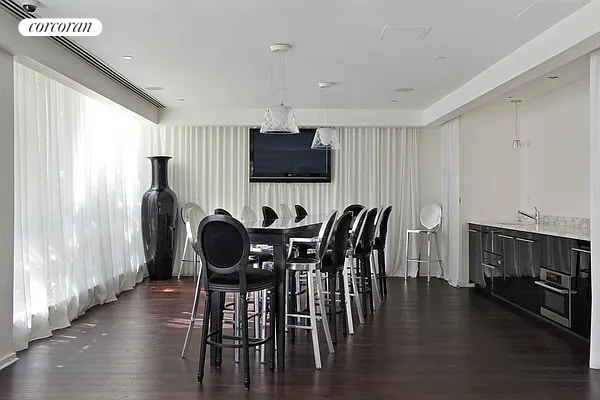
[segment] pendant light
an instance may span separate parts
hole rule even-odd
[[[325,127],[320,127],[316,130],[311,147],[313,149],[329,149],[336,150],[340,149],[340,142],[338,130],[336,128],[327,126],[328,108],[329,108],[327,92],[326,90],[324,94],[325,102],[324,112],[325,116]],[[332,87],[334,83],[328,82],[317,83],[321,89],[328,89]]]
[[[515,105],[515,138],[513,141],[513,145],[512,143],[514,149],[520,148],[522,145],[520,138],[519,125],[519,105],[522,101],[523,100],[514,99],[510,101]]]
[[[295,134],[299,132],[293,109],[285,104],[285,93],[287,89],[285,83],[284,54],[291,49],[291,45],[282,43],[270,45],[271,52],[279,54],[280,62],[279,68],[280,88],[279,86],[281,105],[267,107],[261,127],[260,132],[270,134]]]

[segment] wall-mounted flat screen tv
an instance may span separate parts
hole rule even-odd
[[[261,134],[259,129],[253,127],[250,131],[250,171],[249,176],[250,182],[331,182],[331,153],[330,149],[322,150],[311,149],[315,129],[301,129],[299,134]]]

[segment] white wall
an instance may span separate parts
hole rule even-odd
[[[484,106],[461,116],[461,203],[460,208],[462,240],[461,261],[463,268],[467,268],[468,262],[468,239],[467,222],[474,220],[515,220],[517,215],[520,183],[520,161],[519,150],[512,149],[512,141],[514,137],[514,120],[512,108],[506,104]]]
[[[520,208],[529,210],[537,206],[541,214],[576,217],[589,217],[590,201],[590,162],[589,145],[590,141],[589,96],[589,77],[580,80],[548,94],[523,103],[521,107],[521,134],[524,146],[520,149],[521,165]]]
[[[0,50],[0,93],[6,94],[0,97],[0,184],[3,189],[3,206],[0,212],[0,339],[0,369],[15,359],[12,340],[13,332],[12,326],[13,306],[13,237],[14,215],[13,206],[14,188],[13,184],[14,176],[14,97],[13,60],[12,56]]]

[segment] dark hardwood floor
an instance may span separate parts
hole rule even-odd
[[[207,367],[203,387],[196,383],[199,328],[195,331],[188,358],[181,360],[180,355],[194,290],[191,279],[144,283],[120,296],[119,301],[93,309],[73,323],[73,327],[55,332],[54,337],[32,343],[29,350],[18,353],[20,361],[0,372],[0,399],[226,399],[241,398],[264,399],[491,399],[600,399],[600,373],[588,369],[588,343],[562,331],[520,314],[470,289],[455,289],[434,278],[429,286],[424,279],[413,280],[389,279],[389,297],[364,326],[357,326],[355,336],[340,338],[335,354],[329,355],[322,345],[323,371],[314,371],[311,347],[307,336],[299,334],[295,345],[288,346],[286,373],[272,375],[265,366],[251,358],[252,387],[249,392],[244,391],[241,367],[233,363],[232,352],[225,349],[223,367],[219,372]]]

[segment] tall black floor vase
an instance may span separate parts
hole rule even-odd
[[[159,280],[170,279],[172,275],[177,235],[177,195],[168,187],[167,166],[170,156],[153,156],[149,158],[152,164],[152,187],[144,193],[142,200],[141,217],[143,241],[147,268],[150,280]]]

